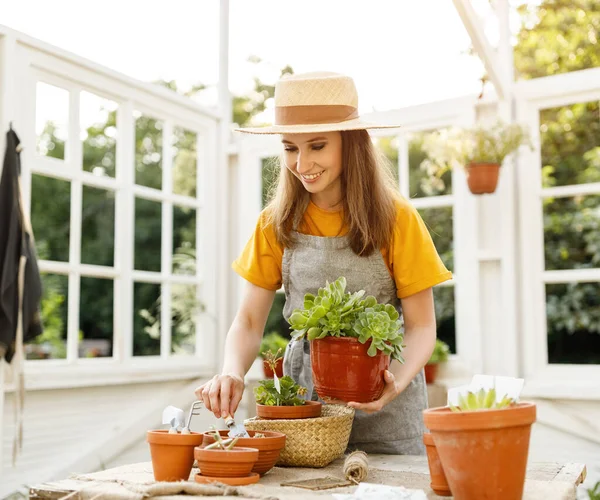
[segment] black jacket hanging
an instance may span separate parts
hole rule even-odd
[[[23,341],[27,342],[42,333],[40,307],[42,291],[41,282],[31,228],[25,216],[20,194],[19,181],[21,170],[20,155],[18,148],[20,141],[17,135],[12,129],[7,132],[5,157],[0,184],[0,352],[4,351],[5,359],[10,363],[15,352],[15,342],[18,318],[19,290],[19,262],[22,255],[26,258],[23,287]]]

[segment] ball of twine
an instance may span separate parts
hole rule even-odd
[[[362,451],[354,451],[345,460],[343,468],[344,477],[349,480],[354,482],[357,484],[367,479],[368,475],[368,461],[367,454]]]

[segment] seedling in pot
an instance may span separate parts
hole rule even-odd
[[[488,389],[487,391],[482,388],[477,392],[469,391],[467,394],[458,394],[458,405],[449,404],[450,409],[455,412],[464,411],[473,411],[489,409],[499,409],[507,407],[515,403],[515,400],[506,395],[499,401],[497,401],[497,394],[494,388]]]
[[[237,437],[223,440],[219,432],[213,429],[211,436],[215,438],[215,442],[205,447],[206,450],[213,449],[230,450],[234,447],[237,442],[239,438]]]

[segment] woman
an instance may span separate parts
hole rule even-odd
[[[248,282],[243,301],[227,336],[223,372],[196,390],[197,397],[218,417],[234,414],[242,397],[244,376],[257,355],[265,324],[276,291],[284,284],[286,299],[284,315],[287,319],[294,308],[302,308],[304,293],[310,293],[341,276],[346,278],[348,291],[364,290],[381,302],[393,304],[403,313],[405,333],[404,365],[394,360],[384,375],[385,389],[379,400],[369,403],[347,403],[356,410],[349,446],[373,453],[424,454],[422,412],[427,405],[423,369],[433,350],[436,334],[432,287],[451,278],[451,274],[442,264],[420,215],[398,192],[386,166],[378,160],[367,129],[387,126],[366,123],[358,117],[356,89],[351,78],[333,73],[312,73],[284,77],[275,85],[276,125],[266,128],[241,128],[241,132],[281,134],[283,149],[281,171],[274,199],[261,214],[254,232],[242,253],[233,264],[233,269]],[[309,395],[314,398],[308,341],[300,340],[289,343],[284,359],[284,372],[309,389]]]

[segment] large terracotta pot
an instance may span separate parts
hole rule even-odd
[[[467,174],[467,180],[470,191],[474,194],[478,194],[493,193],[496,189],[499,176],[500,165],[492,163],[474,163],[469,164],[466,168]]]
[[[211,449],[207,450],[200,447],[194,448],[194,457],[198,463],[199,468],[202,476],[217,477],[223,478],[230,477],[242,477],[249,476],[254,466],[258,459],[259,453],[258,449],[252,448],[238,447],[236,446],[230,450],[216,449]]]
[[[288,419],[311,418],[318,417],[321,415],[322,403],[314,401],[306,401],[304,405],[294,406],[273,406],[256,404],[256,413],[258,417],[269,419]]]
[[[451,492],[449,487],[447,481],[432,435],[429,433],[424,433],[423,439],[426,449],[430,474],[430,486],[436,495],[443,496],[451,496]]]
[[[438,370],[438,366],[437,362],[432,364],[426,364],[424,368],[425,375],[425,379],[427,384],[431,384],[434,383],[437,377]]]
[[[467,500],[475,498],[490,500],[521,500],[523,492],[529,446],[531,425],[536,419],[536,406],[532,403],[523,402],[506,408],[487,410],[453,412],[448,407],[424,410],[424,423],[432,435],[450,488],[456,500]]]
[[[183,434],[169,434],[167,430],[151,430],[147,432],[147,442],[149,443],[154,476],[156,481],[188,481],[194,460],[194,447],[199,446],[203,440],[203,435],[199,433]]]
[[[285,434],[271,431],[261,431],[264,437],[253,438],[257,431],[247,431],[251,438],[238,438],[236,445],[243,447],[256,448],[259,452],[258,459],[251,471],[262,475],[266,474],[276,463],[285,444],[286,440]],[[204,432],[203,445],[205,446],[213,443],[216,439],[212,436],[212,432]],[[228,430],[220,430],[219,433],[225,440],[228,436]]]
[[[266,378],[274,378],[274,373],[273,371],[265,360],[263,360],[263,369],[265,377]],[[275,372],[279,378],[283,377],[284,376],[283,371],[283,358],[277,359],[276,370]]]
[[[326,338],[311,341],[311,359],[314,387],[320,398],[325,401],[336,400],[348,402],[370,402],[379,398],[384,388],[384,373],[389,367],[391,357],[378,351],[374,357],[369,356],[367,352],[371,341],[361,344],[356,338],[346,337],[324,337]]]

